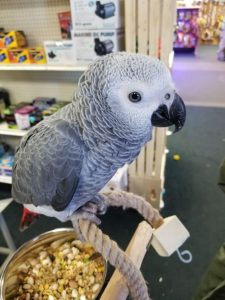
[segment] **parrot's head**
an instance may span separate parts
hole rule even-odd
[[[137,139],[138,137],[144,139],[145,141],[151,139],[152,126],[165,127],[175,124],[175,131],[180,130],[184,125],[186,114],[185,106],[182,100],[176,91],[169,71],[165,65],[158,59],[139,54],[133,54],[123,52],[106,55],[92,64],[81,82],[81,88],[84,87],[90,96],[90,104],[95,114],[100,116],[97,119],[107,125],[113,133],[117,134],[121,138]]]

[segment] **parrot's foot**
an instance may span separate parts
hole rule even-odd
[[[82,234],[80,229],[79,220],[84,219],[88,220],[91,222],[95,223],[96,225],[100,225],[101,221],[100,220],[96,215],[102,215],[106,213],[108,206],[106,200],[106,198],[102,195],[96,195],[92,200],[88,202],[84,205],[78,210],[71,215],[71,220],[73,224],[73,226],[75,230],[79,235],[80,239],[83,239]]]
[[[101,222],[99,218],[95,215],[95,212],[91,211],[89,207],[88,206],[88,210],[85,210],[85,207],[83,207],[81,208],[75,212],[74,213],[70,218],[72,222],[74,228],[76,232],[81,240],[84,240],[83,237],[80,227],[79,221],[82,220],[89,220],[89,221],[94,223],[97,225],[99,225]]]
[[[106,213],[108,206],[106,201],[106,197],[102,195],[96,195],[93,199],[85,204],[82,208],[83,210],[91,213],[96,214],[102,215]]]

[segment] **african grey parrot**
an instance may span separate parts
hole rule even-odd
[[[142,146],[151,139],[153,126],[161,127],[175,125],[175,131],[181,129],[185,121],[185,107],[183,102],[176,92],[169,71],[163,63],[155,58],[139,54],[130,54],[123,52],[106,55],[94,62],[82,76],[71,103],[50,117],[42,121],[30,130],[23,138],[16,152],[13,170],[12,196],[17,202],[21,203],[31,211],[55,217],[62,221],[66,220],[76,211],[85,207],[87,203],[91,202],[95,203],[101,207],[102,198],[99,192],[112,177],[120,167],[127,163],[131,163],[138,155]]]

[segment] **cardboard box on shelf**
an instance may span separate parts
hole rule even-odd
[[[36,64],[46,64],[46,59],[45,52],[43,47],[37,47],[33,48],[30,48],[28,49],[30,57],[30,62]]]
[[[6,48],[0,48],[0,64],[6,64],[10,63],[8,51]]]
[[[94,1],[80,0],[70,0],[71,4],[72,24],[73,30],[84,29],[117,29],[123,27],[124,23],[124,0],[103,0],[99,1],[93,0]]]
[[[8,49],[10,63],[14,63],[29,64],[31,63],[30,57],[28,49],[22,48],[18,49]]]
[[[72,27],[71,12],[69,11],[65,11],[67,12],[62,12],[58,13],[58,16],[60,27],[62,39],[71,39],[71,31]]]
[[[14,48],[26,47],[27,46],[27,42],[26,37],[23,31],[11,31],[7,33],[6,33],[4,37],[4,46],[11,49]]]
[[[76,31],[72,32],[74,43],[76,55],[77,63],[80,64],[88,64],[93,61],[97,58],[110,53],[119,51],[124,50],[124,31],[121,29],[117,30],[84,30]]]
[[[47,63],[53,65],[75,65],[76,63],[75,49],[74,46],[73,41],[46,41],[45,40],[44,45],[47,61]]]

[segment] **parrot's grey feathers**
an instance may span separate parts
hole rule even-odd
[[[51,204],[53,208],[57,211],[63,211],[69,204],[71,200],[72,199],[78,185],[79,179],[75,170],[72,170],[71,174],[64,179],[60,182],[58,183],[56,191],[56,194],[53,196]]]
[[[59,119],[52,122],[40,123],[35,127],[29,131],[27,135],[23,138],[21,144],[17,150],[13,172],[14,174],[13,179],[12,192],[14,199],[19,199],[23,204],[28,203],[32,203],[36,205],[52,204],[56,210],[63,210],[69,204],[76,189],[82,167],[83,156],[80,139],[76,133],[69,125],[66,121]]]

